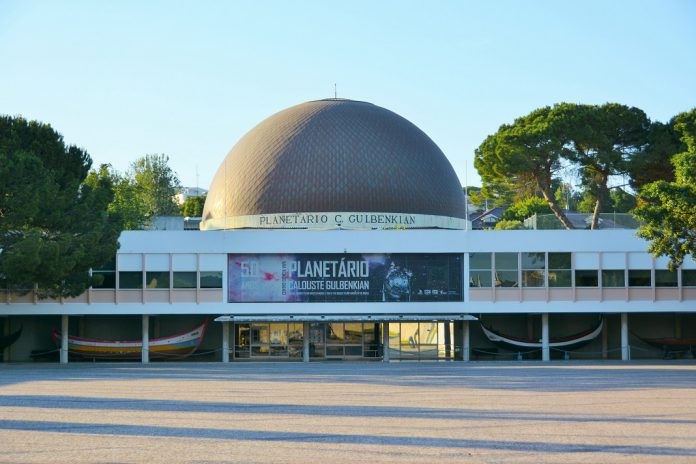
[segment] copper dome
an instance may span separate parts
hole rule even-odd
[[[464,196],[458,178],[444,154],[428,136],[409,121],[390,111],[370,103],[338,99],[305,102],[270,116],[247,133],[230,151],[218,169],[209,190],[203,213],[202,229],[220,229],[241,227],[234,218],[273,214],[335,212],[393,213],[449,217],[458,220],[465,218]]]

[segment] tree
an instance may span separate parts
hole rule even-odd
[[[121,230],[121,221],[118,215],[110,215],[107,208],[113,197],[111,178],[98,172],[87,180],[92,160],[85,151],[75,146],[66,146],[61,135],[49,125],[16,117],[1,116],[0,124],[0,282],[14,292],[26,292],[38,286],[40,297],[67,297],[79,295],[93,282],[88,269],[100,266],[113,258],[117,249],[117,240]]]
[[[201,217],[203,210],[206,198],[206,196],[188,196],[182,206],[182,210],[183,216],[188,217]]]
[[[138,194],[146,206],[147,218],[157,216],[178,215],[178,207],[174,199],[181,186],[178,176],[168,164],[170,158],[163,154],[148,154],[138,159],[131,164],[127,177],[135,186]]]
[[[523,223],[519,220],[508,220],[504,219],[496,223],[495,230],[521,230],[525,229]]]
[[[630,187],[636,191],[640,190],[645,185],[660,180],[674,182],[674,169],[670,160],[674,154],[686,151],[686,145],[680,140],[679,135],[674,127],[674,118],[666,124],[659,122],[652,122],[647,134],[647,143],[643,150],[637,152],[630,158],[628,166],[628,173],[630,177]]]
[[[608,195],[608,184],[611,177],[628,172],[629,160],[642,150],[646,144],[650,121],[641,109],[613,103],[607,103],[603,105],[590,105],[562,104],[555,108],[565,127],[563,131],[570,140],[565,156],[579,167],[586,194],[594,200],[591,228],[596,229],[599,224],[599,214],[604,210]]]
[[[531,197],[515,203],[506,209],[501,216],[501,219],[512,221],[523,221],[527,218],[532,216],[535,214],[553,214],[546,201],[538,197]]]
[[[487,137],[475,151],[475,165],[482,179],[484,194],[488,195],[497,191],[501,197],[514,191],[519,193],[524,192],[522,199],[534,192],[539,192],[555,215],[568,230],[574,227],[557,203],[554,193],[556,185],[555,178],[562,167],[562,162],[568,141],[567,134],[563,132],[569,128],[563,119],[565,112],[558,112],[558,105],[552,108],[546,107],[535,110],[528,115],[515,120],[513,124],[503,124],[496,133]]]
[[[125,175],[121,175],[109,166],[103,167],[112,180],[114,187],[114,198],[109,207],[110,212],[119,214],[122,218],[125,230],[140,230],[145,228],[153,216],[179,215],[179,209],[173,198],[181,186],[177,174],[168,166],[168,157],[164,155],[145,155],[132,163]]]
[[[662,180],[645,185],[639,193],[638,206],[634,211],[634,215],[646,224],[639,228],[638,236],[650,241],[649,250],[656,256],[667,256],[670,260],[669,266],[672,270],[681,265],[687,255],[691,255],[692,259],[696,260],[696,108],[676,116],[674,126],[687,148],[686,152],[675,155],[672,159],[675,175],[675,182],[669,182]]]

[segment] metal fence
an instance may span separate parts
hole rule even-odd
[[[641,225],[631,214],[625,213],[600,213],[599,224],[599,229],[636,229]],[[552,214],[548,214],[538,215],[536,214],[524,220],[524,227],[527,229],[543,230],[554,229],[563,229],[565,228],[556,216]],[[585,213],[566,213],[566,215],[576,229],[591,229],[592,215]]]

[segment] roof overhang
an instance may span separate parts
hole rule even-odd
[[[295,314],[291,315],[224,315],[216,318],[215,322],[253,323],[251,322],[377,322],[406,322],[429,321],[475,321],[479,319],[468,314],[405,314],[401,315],[383,314],[374,314],[366,315],[354,314],[310,315]]]

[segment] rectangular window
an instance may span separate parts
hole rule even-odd
[[[548,253],[549,261],[549,269],[570,270],[571,268],[571,253],[564,252],[562,253]]]
[[[576,287],[598,287],[598,270],[575,270],[575,283]]]
[[[492,282],[491,253],[471,253],[469,256],[469,266],[470,270],[469,275],[469,286],[472,287],[488,288],[492,287]]]
[[[602,286],[612,288],[621,287],[625,287],[625,270],[602,270]]]
[[[222,288],[222,271],[200,271],[200,288],[205,289],[207,288],[218,289]]]
[[[553,287],[568,288],[572,286],[572,279],[570,270],[550,270],[549,273],[549,287]]]
[[[545,253],[541,252],[536,252],[532,253],[521,253],[522,269],[522,283],[523,287],[545,287]]]
[[[549,268],[548,275],[549,287],[568,288],[572,286],[571,263],[571,254],[564,252],[562,253],[548,253]]]
[[[518,276],[518,253],[495,253],[495,287],[519,287]]]
[[[651,287],[651,270],[629,270],[629,287]]]
[[[195,289],[197,282],[196,272],[173,272],[173,288],[182,289]]]
[[[161,271],[153,272],[151,271],[146,273],[146,287],[150,289],[170,289],[170,276],[168,271]]]
[[[98,289],[115,289],[116,279],[116,271],[93,271],[94,281],[91,288]]]
[[[682,286],[685,287],[696,287],[696,270],[682,270]]]
[[[677,276],[677,271],[673,272],[668,270],[655,270],[655,287],[677,287],[678,283]]]
[[[141,271],[119,271],[119,289],[143,289],[143,280],[142,282],[143,275]]]

